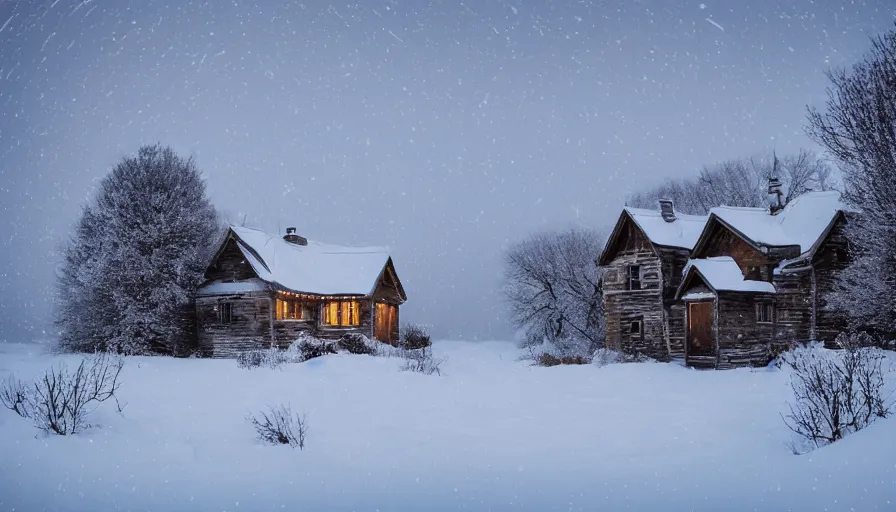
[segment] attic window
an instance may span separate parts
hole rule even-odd
[[[640,265],[632,265],[628,267],[628,290],[641,290]]]
[[[325,303],[323,307],[322,324],[326,326],[344,327],[357,326],[360,324],[360,301],[331,301]]]

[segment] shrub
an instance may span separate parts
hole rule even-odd
[[[283,364],[292,362],[290,355],[287,351],[274,348],[268,349],[255,349],[242,352],[238,354],[237,359],[238,368],[249,369],[264,367],[264,368],[277,369]]]
[[[402,327],[399,337],[398,347],[408,350],[414,350],[426,348],[432,345],[430,335],[426,327],[418,324],[407,324]]]
[[[816,447],[832,443],[853,432],[863,429],[878,418],[884,418],[891,415],[893,404],[887,391],[887,376],[891,368],[884,353],[878,348],[871,346],[873,340],[864,333],[839,335],[836,342],[843,350],[827,350],[816,344],[800,347],[782,356],[783,364],[791,369],[791,386],[795,402],[789,404],[790,413],[784,417],[784,421],[791,430]],[[800,451],[794,446],[795,453]]]
[[[45,432],[60,435],[69,435],[74,434],[88,427],[87,418],[101,403],[110,400],[115,400],[119,413],[123,407],[118,401],[116,394],[120,387],[119,377],[124,364],[122,358],[101,353],[83,358],[73,372],[63,363],[47,370],[44,375],[29,386],[11,377],[0,391],[3,404],[21,416],[31,418],[37,428]]]
[[[548,367],[560,365],[578,365],[589,364],[589,360],[581,356],[562,356],[558,357],[546,352],[537,355],[535,359],[535,364],[538,366]]]
[[[377,351],[375,344],[369,340],[366,336],[356,333],[347,333],[341,337],[338,343],[339,348],[353,354],[370,355],[376,355]]]
[[[269,407],[268,412],[262,411],[257,417],[249,414],[248,419],[256,430],[259,440],[266,443],[275,445],[282,444],[303,449],[308,428],[305,415],[294,414],[289,406],[280,405],[276,407]]]
[[[337,354],[336,343],[331,341],[321,340],[308,336],[302,336],[294,343],[301,354],[302,361],[306,361],[315,358],[328,354]]]
[[[411,371],[428,375],[435,373],[440,375],[440,365],[447,359],[443,358],[434,358],[431,348],[421,348],[412,350],[402,350],[400,355],[405,360],[404,364],[401,368],[402,371]]]
[[[0,403],[7,408],[24,418],[31,418],[29,388],[25,382],[14,377],[14,375],[9,375],[8,379],[0,387]]]

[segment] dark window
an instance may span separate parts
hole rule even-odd
[[[228,302],[219,303],[216,307],[217,317],[218,323],[228,324],[232,322],[232,303]]]
[[[628,290],[641,290],[641,284],[640,271],[641,267],[638,265],[633,265],[628,267]]]
[[[848,251],[844,248],[837,248],[836,251],[836,258],[837,262],[843,263],[848,262],[849,258]]]
[[[642,335],[642,320],[635,320],[630,322],[629,332],[630,336],[634,339],[641,339]]]
[[[770,323],[774,322],[775,314],[775,308],[773,304],[769,303],[756,304],[756,318],[757,322],[764,323]]]
[[[748,266],[745,278],[751,280],[761,280],[761,268],[758,266]]]

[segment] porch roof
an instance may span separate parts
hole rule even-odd
[[[708,258],[690,260],[683,271],[684,277],[682,287],[686,286],[690,273],[697,272],[701,278],[714,292],[723,291],[763,293],[775,293],[776,289],[773,284],[765,281],[749,280],[745,279],[740,268],[731,256],[720,256]],[[679,294],[684,290],[679,290]]]

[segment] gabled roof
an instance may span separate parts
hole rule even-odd
[[[741,270],[733,258],[729,256],[721,256],[709,258],[689,260],[683,271],[684,278],[676,296],[681,296],[682,292],[686,289],[694,275],[698,275],[709,288],[715,292],[723,291],[761,293],[775,293],[776,289],[773,284],[766,281],[750,280],[745,279]]]
[[[260,280],[294,292],[316,295],[351,295],[366,296],[372,294],[384,272],[391,271],[392,264],[388,249],[381,247],[350,247],[331,245],[310,241],[305,245],[293,244],[276,235],[249,228],[231,226],[224,245],[232,238]],[[393,276],[402,299],[406,301],[406,296],[397,276]]]
[[[715,221],[719,221],[753,246],[778,247],[798,246],[800,255],[814,248],[828,231],[840,212],[847,210],[840,200],[840,193],[835,191],[808,192],[799,196],[786,205],[783,210],[776,215],[771,215],[767,208],[754,208],[721,206],[712,209],[704,231],[695,247],[696,253],[708,237]]]
[[[611,235],[608,239],[600,259],[600,265],[607,264],[609,256],[608,252],[616,241],[626,220],[630,219],[644,234],[647,239],[655,246],[671,247],[692,250],[702,231],[707,218],[706,216],[687,215],[675,212],[675,221],[667,222],[658,211],[638,208],[624,207]]]

